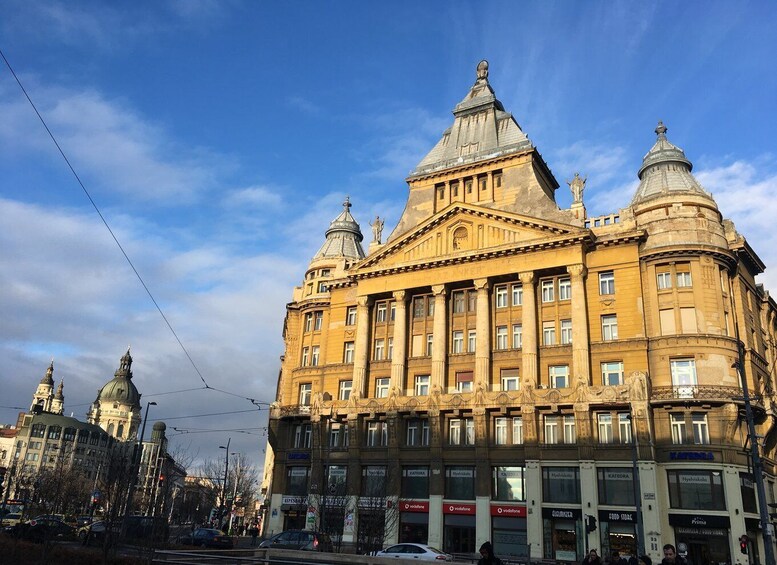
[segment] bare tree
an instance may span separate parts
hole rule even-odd
[[[231,455],[227,477],[226,485],[224,479],[226,460],[214,459],[205,461],[199,469],[198,474],[220,484],[217,491],[218,507],[220,514],[218,518],[220,526],[226,529],[229,525],[229,517],[234,507],[249,508],[253,506],[256,498],[256,488],[259,478],[258,470],[245,454],[241,453]]]

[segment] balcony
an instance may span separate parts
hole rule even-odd
[[[678,400],[682,401],[693,400],[703,400],[723,402],[728,402],[732,401],[743,402],[743,393],[741,387],[731,386],[707,385],[677,385],[673,386],[652,387],[651,401],[655,401]],[[750,394],[751,401],[755,404],[762,404],[763,398],[757,394]]]

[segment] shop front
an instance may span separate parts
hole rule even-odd
[[[542,508],[544,556],[547,559],[553,559],[558,561],[577,562],[581,561],[584,550],[584,537],[582,527],[582,513],[580,509],[568,509]]]
[[[283,513],[283,530],[301,529],[305,529],[306,520],[308,507],[307,506],[305,497],[297,496],[282,496],[281,512]]]
[[[601,555],[605,556],[617,552],[622,556],[637,556],[636,529],[636,510],[615,510],[599,510],[598,516],[601,548]]]
[[[429,514],[429,501],[424,501],[399,500],[400,517],[399,538],[399,543],[421,543],[426,544],[428,540]]]
[[[472,503],[465,503],[443,502],[444,521],[443,534],[443,550],[448,553],[476,553],[476,506]]]
[[[675,546],[680,543],[685,543],[688,548],[688,560],[695,565],[711,565],[731,563],[730,544],[730,520],[728,515],[701,515],[679,514],[669,513],[669,523],[674,528],[675,538]]]
[[[528,556],[526,515],[527,515],[526,506],[498,504],[491,504],[490,508],[491,520],[491,538],[496,554],[501,556],[520,557],[524,558]]]

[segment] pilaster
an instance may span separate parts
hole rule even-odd
[[[370,306],[372,302],[371,298],[367,296],[359,296],[357,300],[356,338],[354,348],[354,357],[353,380],[352,394],[356,394],[360,398],[365,397],[366,373],[369,355],[369,344]]]
[[[567,266],[567,270],[571,278],[572,324],[572,374],[576,385],[582,384],[591,385],[591,373],[590,362],[586,290],[584,282],[587,271],[586,267],[581,264]]]
[[[433,332],[431,382],[431,389],[437,388],[438,390],[442,390],[445,380],[447,349],[447,310],[446,297],[447,291],[445,285],[434,285],[432,289],[435,307],[433,323]]]
[[[474,374],[475,388],[482,388],[484,391],[489,389],[490,373],[490,358],[491,346],[490,339],[491,335],[489,290],[490,286],[489,280],[484,278],[474,280],[474,284],[477,291],[476,330],[475,370]]]
[[[390,386],[391,390],[402,390],[404,386],[406,362],[407,334],[407,294],[405,290],[392,293],[395,300],[395,313],[393,337],[393,352],[391,364],[391,382]]]
[[[538,372],[537,363],[538,347],[537,308],[535,292],[535,276],[533,272],[524,272],[519,274],[523,289],[523,311],[522,361],[523,384],[534,387],[538,385]]]

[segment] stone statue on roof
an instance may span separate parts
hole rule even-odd
[[[381,243],[382,232],[384,225],[384,220],[381,220],[379,216],[376,215],[374,222],[370,222],[370,226],[372,227],[373,233],[373,241],[379,244]]]
[[[571,181],[567,181],[568,186],[569,185],[572,192],[574,202],[582,202],[583,197],[583,193],[587,179],[587,177],[582,179],[577,171],[574,177]]]
[[[481,60],[478,64],[476,69],[478,81],[483,80],[487,80],[489,71],[488,70],[489,65],[487,60]]]

